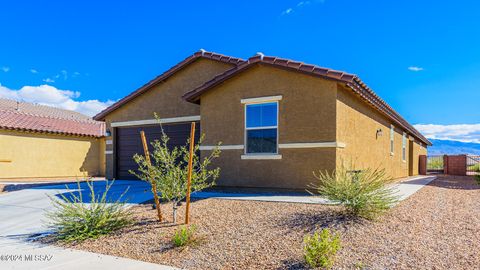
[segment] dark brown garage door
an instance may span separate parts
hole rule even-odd
[[[161,138],[161,129],[159,125],[151,125],[151,126],[120,128],[116,128],[116,179],[128,180],[133,179],[137,179],[134,175],[130,174],[128,170],[137,170],[137,165],[132,158],[135,153],[144,154],[142,143],[140,137],[140,131],[144,129],[148,142]],[[163,125],[164,132],[168,135],[170,139],[168,145],[172,148],[176,146],[185,145],[190,133],[191,123],[182,123],[180,124],[175,124]],[[195,138],[198,140],[200,132],[199,133],[200,127],[198,122],[197,122]],[[149,143],[150,152],[152,149]]]

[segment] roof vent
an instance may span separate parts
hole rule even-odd
[[[263,59],[265,55],[261,52],[257,52],[256,55],[259,55],[261,60],[263,60]]]
[[[204,53],[205,55],[206,49],[205,51],[202,47],[200,50],[202,56],[204,56]]]

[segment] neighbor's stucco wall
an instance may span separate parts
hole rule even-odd
[[[82,176],[84,171],[91,176],[100,176],[104,175],[104,138],[80,137],[21,132],[0,130],[0,168],[0,179],[19,178],[41,178],[78,177]]]
[[[244,107],[240,99],[258,97],[282,95],[279,105],[278,139],[280,144],[293,143],[334,142],[336,137],[335,125],[336,111],[335,101],[337,88],[335,82],[277,68],[262,65],[253,67],[205,93],[201,97],[201,132],[206,135],[203,145],[213,145],[220,141],[225,145],[244,145]],[[245,150],[224,150],[214,164],[221,168],[220,178],[217,184],[223,186],[236,186],[269,187],[303,189],[314,180],[312,172],[316,170],[333,170],[335,166],[335,148],[278,149],[283,158],[279,160],[242,160],[241,156]],[[201,153],[207,155],[207,150]]]
[[[112,132],[112,136],[106,138],[113,142],[106,145],[106,177],[110,179],[114,177],[114,160],[115,130],[111,128],[110,123],[117,122],[132,121],[154,119],[154,113],[157,113],[160,118],[170,118],[186,116],[196,116],[200,115],[199,105],[187,102],[182,99],[182,95],[221,73],[232,67],[232,65],[217,61],[208,59],[198,59],[177,72],[166,80],[154,86],[142,94],[112,112],[105,117],[106,128]]]
[[[345,143],[346,147],[342,149],[337,149],[337,167],[343,163],[347,165],[354,164],[355,169],[375,168],[384,168],[387,174],[394,178],[405,177],[409,175],[409,137],[407,134],[406,161],[402,161],[402,135],[404,131],[399,127],[394,124],[395,128],[394,141],[394,151],[393,156],[390,151],[390,127],[393,123],[384,116],[353,94],[351,90],[339,84],[337,94],[337,140]],[[421,151],[417,142],[414,142],[413,165],[413,175],[418,174],[418,157],[419,153],[426,153],[426,149]],[[382,129],[382,136],[378,137],[376,135],[378,129]]]

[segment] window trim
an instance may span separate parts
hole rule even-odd
[[[257,101],[264,98],[254,98],[248,99],[253,102],[243,102],[247,100],[247,99],[242,99],[242,103],[244,108],[244,156],[243,154],[241,159],[248,159],[242,157],[245,156],[272,156],[279,155],[279,100],[282,100],[280,95],[280,99],[274,100],[270,99],[266,100],[266,99],[261,102]],[[259,127],[247,128],[247,105],[267,104],[268,103],[276,103],[277,113],[276,111],[277,120],[277,125],[273,126]],[[273,153],[248,153],[248,140],[247,131],[250,130],[272,129],[275,128],[277,132],[276,133],[276,151]],[[277,157],[273,159],[278,159]]]
[[[402,139],[402,161],[405,162],[406,162],[406,158],[407,154],[406,152],[407,138],[407,133],[403,132]]]
[[[263,103],[267,103],[282,100],[283,96],[282,95],[278,95],[276,96],[269,96],[261,97],[249,98],[241,99],[241,103],[244,104],[248,104]]]
[[[390,155],[393,156],[394,154],[395,147],[394,143],[395,139],[394,141],[395,133],[395,127],[394,125],[390,125],[390,141],[389,139],[390,145]]]

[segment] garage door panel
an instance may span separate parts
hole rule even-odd
[[[136,179],[136,177],[130,174],[129,170],[137,170],[137,165],[132,158],[136,154],[143,155],[143,147],[140,136],[140,131],[144,130],[149,146],[149,150],[152,151],[152,147],[149,142],[161,139],[162,133],[161,129],[159,125],[152,125],[148,126],[136,127],[116,128],[116,179]],[[179,124],[175,124],[163,125],[163,129],[164,131],[170,139],[168,143],[169,148],[177,147],[186,145],[190,132],[191,123],[183,123]],[[200,130],[199,123],[197,123],[196,133],[195,137],[197,142],[200,135]]]

